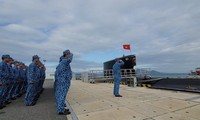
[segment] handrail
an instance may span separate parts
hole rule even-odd
[[[89,77],[88,75],[89,79],[100,79],[98,78],[105,79],[113,79],[113,70],[111,69],[107,69],[109,70],[93,70],[89,71]],[[121,77],[124,78],[131,78],[136,76],[135,71],[134,69],[121,69]]]

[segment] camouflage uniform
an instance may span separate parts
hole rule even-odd
[[[113,94],[116,96],[117,95],[119,95],[119,90],[121,79],[121,70],[120,69],[123,64],[124,66],[124,62],[123,61],[119,62],[120,61],[116,62],[113,66],[114,81],[114,90]]]
[[[9,79],[9,71],[7,63],[6,64],[3,60],[0,64],[0,107],[4,106],[6,101],[6,97],[7,85],[8,82],[7,82]]]
[[[27,79],[28,84],[27,89],[27,90],[25,98],[25,103],[26,105],[30,105],[35,104],[35,101],[34,100],[37,93],[36,87],[35,87],[37,84],[37,76],[36,72],[38,68],[38,67],[35,62],[32,62],[29,66],[27,74],[28,81]]]
[[[21,82],[20,87],[20,94],[23,94],[24,92],[25,87],[26,75],[26,71],[22,68],[20,68],[20,78]]]
[[[16,66],[15,65],[13,69],[14,75],[14,90],[13,97],[17,97],[19,94],[19,85],[20,73],[20,69]]]
[[[71,69],[70,64],[72,61],[73,57],[72,53],[71,56],[68,58],[62,58],[61,62],[59,64],[56,70],[55,79],[56,77],[55,86],[55,95],[56,99],[57,111],[58,113],[66,111],[65,110],[64,105],[65,107],[65,101],[67,93],[69,89],[72,77],[72,73]]]
[[[8,68],[9,72],[9,85],[7,93],[7,100],[11,100],[14,90],[14,75],[12,65],[8,65],[9,70]]]

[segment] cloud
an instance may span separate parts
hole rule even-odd
[[[199,32],[200,28],[200,2],[196,0],[187,1],[189,0],[167,0],[169,1],[161,0],[150,1],[146,0],[125,0],[121,1],[111,0],[92,1],[92,0],[85,1],[59,0],[61,1],[47,0],[37,0],[31,1],[27,0],[13,1],[0,0],[0,54],[9,53],[16,59],[29,63],[33,54],[39,54],[42,59],[46,59],[50,69],[52,69],[58,64],[58,60],[64,50],[69,49],[76,55],[72,66],[76,71],[102,68],[102,65],[106,58],[111,59],[120,56],[124,53],[129,54],[129,52],[124,52],[121,48],[122,45],[126,43],[130,43],[133,49],[133,53],[137,55],[137,63],[138,67],[150,67],[154,69],[166,72],[186,72],[199,66],[199,61],[200,57],[198,55],[200,48],[198,45],[200,44],[199,40],[200,36]],[[99,55],[98,60],[95,57]]]

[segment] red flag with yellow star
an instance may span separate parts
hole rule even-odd
[[[124,44],[123,47],[123,49],[127,50],[131,50],[131,48],[130,44]]]

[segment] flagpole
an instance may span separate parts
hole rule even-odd
[[[123,48],[123,55],[121,56],[125,56],[125,50]]]
[[[121,49],[122,55],[123,57],[124,55],[124,49]]]

